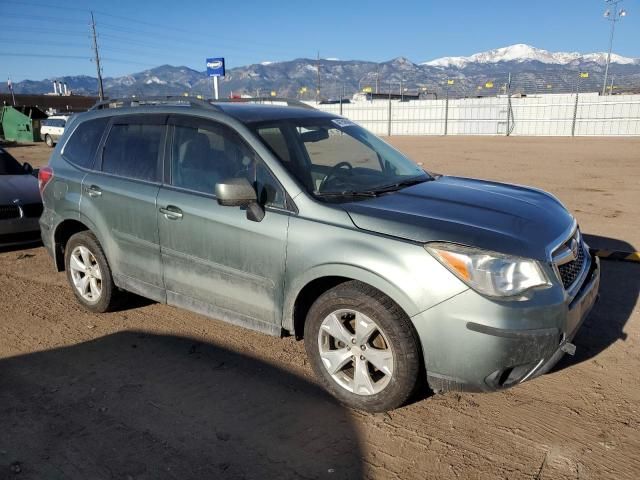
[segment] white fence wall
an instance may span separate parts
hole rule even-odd
[[[445,99],[404,102],[380,100],[342,105],[342,115],[379,135],[445,135],[445,126],[447,135],[505,135],[507,131],[508,98],[504,97],[486,97],[481,98],[449,99],[448,107]],[[576,110],[576,96],[570,94],[544,95],[511,99],[512,115],[509,121],[511,135],[530,136],[569,136],[573,134],[582,136],[615,135],[640,135],[640,95],[601,96],[589,93],[583,93],[578,96],[578,104]],[[336,114],[340,114],[340,105],[317,105],[309,103],[315,107]]]

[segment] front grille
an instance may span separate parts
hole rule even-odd
[[[0,220],[14,219],[20,217],[20,211],[17,205],[0,205]]]
[[[578,278],[582,270],[585,259],[585,255],[583,245],[580,245],[578,251],[578,257],[574,260],[558,266],[558,270],[564,287],[568,289],[573,285]]]
[[[566,290],[570,290],[578,280],[588,259],[586,251],[586,246],[583,241],[579,230],[577,229],[574,234],[556,249],[553,254],[553,261],[563,285]]]
[[[24,216],[32,218],[41,216],[43,211],[43,207],[42,203],[37,203],[33,204],[29,204],[23,205],[21,207]]]

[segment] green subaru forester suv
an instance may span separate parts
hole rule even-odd
[[[293,335],[304,340],[309,360],[322,385],[345,404],[369,411],[385,411],[404,404],[424,379],[435,392],[451,390],[490,391],[509,387],[547,372],[565,352],[574,353],[573,337],[596,300],[600,276],[598,259],[592,256],[571,213],[552,195],[532,188],[428,173],[395,149],[347,119],[308,108],[228,102],[205,102],[179,98],[107,101],[73,118],[39,178],[45,209],[40,221],[43,241],[59,270],[65,270],[78,301],[93,313],[109,311],[125,291],[273,335]]]

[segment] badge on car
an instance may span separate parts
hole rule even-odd
[[[571,241],[570,245],[570,249],[574,260],[578,258],[579,254],[579,246],[578,241],[574,237]]]

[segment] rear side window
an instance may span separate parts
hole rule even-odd
[[[102,136],[105,127],[108,122],[108,118],[98,118],[81,123],[75,130],[64,147],[62,154],[64,158],[73,164],[85,168],[92,168],[93,162],[96,150]]]
[[[158,160],[165,126],[158,124],[144,124],[128,123],[126,124],[114,124],[111,128],[103,151],[102,168],[104,172],[128,178],[156,182],[159,178]]]

